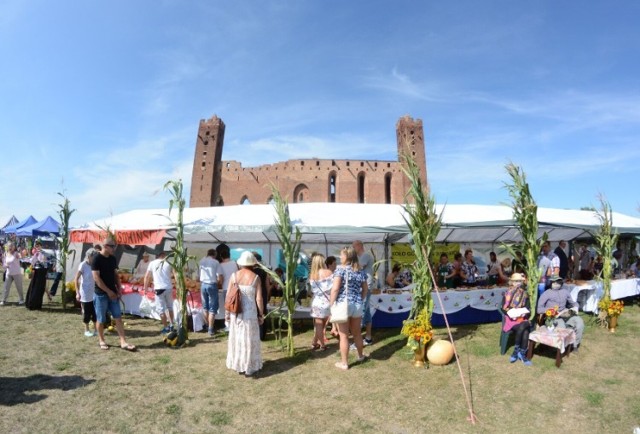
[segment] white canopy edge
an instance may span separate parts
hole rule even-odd
[[[357,238],[365,242],[409,242],[408,231],[404,217],[404,206],[381,204],[307,203],[289,204],[290,217],[294,226],[300,230],[304,242],[323,243],[349,242]],[[277,242],[275,227],[276,214],[273,206],[266,204],[192,208],[185,209],[183,217],[186,242],[269,243]],[[511,207],[505,206],[477,205],[447,205],[436,205],[436,211],[442,215],[442,227],[437,242],[483,242],[487,243],[520,242],[520,237],[513,219]],[[570,240],[589,236],[596,231],[600,224],[597,214],[592,211],[538,208],[539,236],[547,232],[551,241]],[[168,209],[139,209],[112,216],[85,224],[72,230],[99,230],[108,226],[112,231],[125,230],[167,230],[171,236],[178,215],[174,208],[169,216]],[[621,234],[640,234],[640,219],[614,212],[612,216],[614,230]]]

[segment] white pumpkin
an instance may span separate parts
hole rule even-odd
[[[427,350],[427,358],[430,363],[434,365],[445,365],[449,363],[453,357],[454,353],[453,345],[447,340],[440,339],[431,343]]]

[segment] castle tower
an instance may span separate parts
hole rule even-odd
[[[415,162],[420,171],[420,178],[423,186],[428,190],[426,167],[426,162],[424,138],[422,119],[414,119],[407,115],[399,119],[396,125],[398,156],[398,162],[404,166],[404,160],[403,153],[409,155]],[[410,184],[407,178],[403,176],[403,191],[406,192],[410,189]]]
[[[189,207],[207,207],[215,205],[223,205],[217,202],[220,196],[221,170],[221,161],[225,129],[225,125],[223,121],[214,115],[210,120],[200,120],[198,131],[192,176],[190,199]]]

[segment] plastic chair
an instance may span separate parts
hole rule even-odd
[[[509,338],[513,333],[513,331],[512,330],[505,332],[503,328],[505,321],[505,313],[501,310],[503,309],[498,310],[502,318],[501,326],[500,341],[500,347],[501,355],[502,355],[506,354],[508,346]]]

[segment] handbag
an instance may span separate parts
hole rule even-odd
[[[349,274],[347,269],[346,273],[345,286],[345,296],[342,302],[337,301],[330,307],[331,317],[330,321],[335,324],[346,323],[348,320],[348,296],[349,286],[348,284],[349,280],[348,278]]]
[[[225,301],[224,307],[227,312],[236,314],[236,315],[242,312],[241,293],[238,285],[236,281],[236,274],[234,273],[232,277],[232,285],[230,290],[227,294]]]

